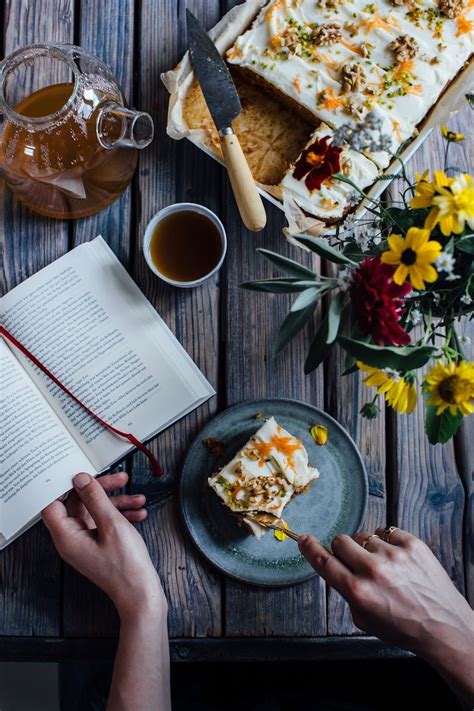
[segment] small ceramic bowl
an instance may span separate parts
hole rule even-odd
[[[178,203],[169,206],[158,212],[150,221],[146,229],[144,238],[143,249],[144,256],[147,263],[152,272],[161,279],[172,286],[184,288],[193,288],[199,286],[219,271],[224,261],[227,250],[227,238],[225,228],[217,215],[207,208],[201,205],[193,203]],[[189,212],[191,211],[200,214],[206,217],[214,224],[218,231],[221,241],[221,255],[218,262],[213,269],[199,279],[192,281],[178,281],[171,279],[160,272],[151,259],[150,246],[151,240],[157,226],[160,222],[171,214],[179,212]]]

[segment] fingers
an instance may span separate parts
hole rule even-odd
[[[73,481],[75,490],[79,498],[94,521],[99,531],[101,527],[113,522],[118,513],[101,484],[86,473],[80,473],[74,477]]]
[[[127,520],[133,523],[143,522],[148,516],[148,511],[142,508],[136,511],[132,510],[123,511],[122,514]]]
[[[384,543],[380,535],[375,533],[371,534],[365,531],[357,532],[353,537],[355,543],[359,548],[367,553],[371,553],[380,552],[387,544]]]
[[[116,473],[109,474],[101,476],[97,480],[98,482],[107,493],[112,493],[116,490],[126,486],[129,479],[127,472],[118,472]]]
[[[371,557],[370,552],[362,547],[356,536],[354,536],[354,539],[347,535],[338,535],[333,540],[331,546],[335,555],[340,560],[353,572],[366,571],[370,563]],[[363,539],[367,537],[366,534],[358,534]]]
[[[349,589],[352,576],[351,572],[342,561],[330,553],[312,536],[308,535],[303,535],[299,541],[299,549],[304,556],[316,571],[326,582],[343,595],[346,595]]]
[[[62,502],[58,501],[53,502],[41,512],[42,519],[50,532],[53,538],[63,532],[64,528],[64,525],[68,518],[67,510]]]
[[[137,495],[120,495],[114,496],[110,498],[111,503],[120,511],[123,512],[129,510],[134,510],[143,508],[146,502],[146,496],[139,494]]]
[[[405,547],[410,547],[414,542],[419,540],[417,537],[401,529],[397,528],[390,535],[388,543],[390,545]],[[387,535],[386,533],[386,529],[382,527],[376,528],[376,533],[382,538]]]

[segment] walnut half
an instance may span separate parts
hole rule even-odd
[[[360,91],[365,88],[367,81],[366,76],[362,68],[359,64],[354,63],[343,65],[341,77],[342,88],[342,92],[346,93],[350,91]]]
[[[412,37],[408,35],[400,35],[389,44],[389,49],[394,52],[397,62],[399,63],[413,59],[419,53],[419,46],[416,40]]]
[[[451,19],[458,17],[462,13],[465,8],[466,4],[465,0],[438,0],[438,6],[441,13],[447,17]]]

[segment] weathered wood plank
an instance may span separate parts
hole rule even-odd
[[[97,0],[82,0],[80,10],[80,22],[77,30],[79,45],[99,58],[110,68],[117,79],[127,102],[132,107],[134,103],[134,22],[134,0],[110,0],[104,13],[104,4]],[[95,215],[75,222],[73,226],[73,246],[89,240],[101,234],[124,264],[128,268],[131,251],[132,188],[129,188],[115,203],[105,210]]]
[[[126,99],[131,99],[133,92],[134,0],[110,0],[105,14],[103,4],[98,0],[84,0],[81,5],[81,12],[76,33],[80,46],[99,58],[110,68],[118,80]],[[118,620],[114,607],[108,598],[92,584],[69,567],[65,566],[63,584],[63,635],[76,637],[88,635],[92,637],[114,635],[118,632]],[[127,268],[130,266],[131,240],[132,192],[130,188],[119,199],[105,210],[93,216],[72,223],[72,248],[101,234]]]
[[[220,214],[219,167],[186,142],[176,143],[165,135],[168,95],[160,80],[160,73],[175,66],[186,49],[185,2],[170,3],[165,0],[144,0],[141,9],[141,23],[138,30],[139,52],[139,65],[136,69],[138,92],[135,103],[153,115],[158,135],[153,145],[142,157],[138,180],[137,221],[134,276],[145,293],[216,389],[218,377],[219,319],[219,277],[194,290],[172,289],[157,280],[146,265],[141,251],[144,232],[148,221],[158,210],[174,202],[187,201],[203,203]],[[221,631],[221,604],[220,581],[178,529],[176,508],[173,501],[179,464],[186,449],[205,422],[217,411],[217,397],[168,430],[152,445],[168,474],[167,482],[156,482],[142,456],[135,455],[133,467],[133,491],[145,493],[159,502],[141,529],[161,576],[170,604],[170,635],[175,636],[196,636],[219,635]],[[220,15],[219,3],[196,0],[186,4],[209,26],[216,23]]]
[[[279,327],[290,307],[291,299],[283,296],[273,296],[240,290],[238,285],[244,281],[267,277],[275,271],[254,251],[257,246],[268,248],[314,266],[318,263],[311,256],[289,245],[282,233],[285,218],[279,210],[267,204],[268,225],[265,231],[256,235],[247,231],[240,220],[226,175],[223,174],[226,215],[226,224],[233,227],[229,232],[230,244],[226,272],[226,318],[223,322],[225,330],[226,405],[264,397],[284,397],[324,406],[324,396],[321,369],[307,378],[303,372],[304,361],[314,325],[304,330],[278,359],[272,359],[271,349]],[[291,588],[268,590],[249,587],[226,579],[226,633],[231,636],[284,635],[320,635],[326,633],[325,591],[323,582],[317,576],[313,580]]]
[[[474,445],[474,415],[463,420],[462,425],[455,439],[456,460],[465,491],[464,530],[463,548],[464,556],[465,590],[468,601],[474,607]],[[469,321],[465,320],[458,328],[459,335],[464,339],[462,346],[465,358],[474,362],[474,320]]]
[[[358,373],[348,376],[341,375],[345,368],[345,353],[337,346],[334,357],[329,358],[325,375],[326,409],[345,427],[360,449],[367,470],[369,481],[369,500],[367,513],[362,529],[371,532],[381,525],[385,525],[386,513],[385,484],[386,453],[385,444],[385,416],[383,404],[381,402],[381,412],[377,419],[370,421],[361,417],[359,413],[364,403],[372,399],[374,393],[362,383],[362,379]],[[328,634],[356,634],[358,630],[353,623],[348,605],[334,589],[328,588]]]
[[[410,417],[400,416],[394,417],[392,463],[394,477],[390,483],[397,520],[396,524],[419,536],[428,544],[440,560],[459,589],[464,592],[463,519],[465,500],[463,488],[456,462],[453,441],[445,445],[430,445],[424,432],[424,419],[422,401]],[[408,167],[409,175],[413,176],[415,170],[422,172],[428,166],[431,170],[443,168],[445,143],[436,129],[431,136],[416,154]],[[467,140],[463,147],[452,146],[450,165],[465,169],[469,165],[472,148],[469,126],[471,119],[468,106],[452,121],[452,127],[466,134]]]
[[[43,524],[39,524],[0,555],[0,634],[55,636],[61,634],[61,590],[60,577],[61,565]],[[0,218],[0,240],[3,251],[3,276],[2,291],[7,291],[67,251],[68,241],[68,228],[66,223],[38,217],[18,204],[7,190],[2,190],[1,199],[2,211]],[[4,8],[4,50],[6,54],[24,45],[41,42],[56,41],[71,42],[73,38],[73,0],[39,0],[33,4],[6,0]]]

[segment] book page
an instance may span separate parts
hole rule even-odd
[[[92,465],[53,410],[16,359],[3,339],[0,337],[0,410],[2,414],[0,422],[0,535],[7,540],[33,520],[42,509],[72,487],[72,477],[81,470],[96,474]]]
[[[102,239],[98,238],[80,246],[26,281],[0,300],[0,311],[3,325],[20,341],[64,384],[93,411],[110,424],[125,432],[130,432],[143,441],[164,428],[213,395],[212,388]],[[98,470],[102,470],[134,448],[127,441],[119,438],[105,429],[23,357],[18,355],[22,363]]]

